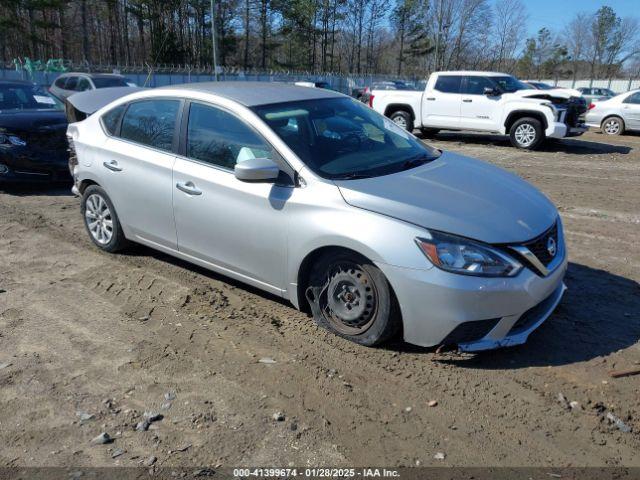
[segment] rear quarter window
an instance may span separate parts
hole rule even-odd
[[[101,119],[103,127],[107,134],[112,136],[116,135],[120,120],[122,114],[126,108],[126,103],[115,107],[102,115]]]

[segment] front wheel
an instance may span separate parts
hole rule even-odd
[[[371,346],[379,344],[389,339],[398,331],[400,324],[399,308],[387,280],[381,271],[370,261],[354,253],[344,252],[332,252],[321,257],[312,268],[306,295],[315,320],[318,324],[343,337],[362,345]]]
[[[525,117],[518,120],[511,126],[510,133],[510,140],[513,146],[522,149],[532,150],[538,147],[544,139],[544,132],[540,121],[534,118],[529,117]]]
[[[101,249],[108,252],[115,252],[123,249],[127,246],[128,242],[125,237],[114,207],[110,199],[105,190],[97,185],[91,185],[83,193],[81,205],[81,210],[86,229],[93,243]]]
[[[407,131],[412,132],[414,128],[413,121],[411,114],[403,110],[399,110],[392,113],[389,117],[394,123],[403,129]]]

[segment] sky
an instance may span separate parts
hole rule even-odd
[[[528,17],[528,36],[534,36],[540,28],[546,27],[553,31],[561,29],[577,12],[594,12],[604,5],[612,7],[616,13],[622,17],[627,17],[640,16],[640,0],[522,0],[527,9]]]

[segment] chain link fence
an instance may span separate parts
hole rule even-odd
[[[26,68],[20,63],[14,62],[5,66],[0,65],[0,79],[16,79],[29,80],[41,85],[48,86],[52,84],[58,76],[65,72],[120,73],[139,86],[157,87],[196,82],[204,82],[216,80],[212,67],[198,67],[186,65],[162,65],[151,69],[147,66],[75,65],[64,62],[64,68],[59,71],[51,71],[44,67],[40,69]],[[416,79],[387,75],[361,74],[315,73],[300,71],[268,70],[244,70],[240,68],[226,68],[218,67],[217,72],[218,81],[255,81],[292,83],[301,81],[314,82],[326,82],[335,90],[352,95],[356,89],[378,82],[393,80],[402,80],[407,82],[414,83]]]

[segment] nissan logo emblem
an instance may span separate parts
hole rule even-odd
[[[553,237],[549,237],[547,241],[547,250],[550,256],[553,257],[556,255],[557,251],[557,245],[555,240]]]

